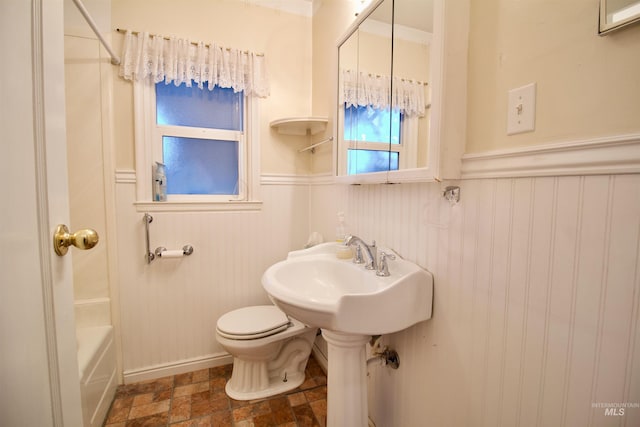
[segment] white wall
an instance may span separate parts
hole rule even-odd
[[[354,20],[358,2],[348,2],[341,0],[315,0],[314,5],[312,36],[312,62],[313,66],[312,95],[312,110],[314,115],[328,117],[329,122],[325,133],[315,135],[316,141],[320,141],[334,135],[337,107],[338,64],[337,43],[349,26]],[[332,172],[334,167],[333,156],[333,146],[335,141],[331,144],[324,144],[318,148],[312,158],[312,173],[321,173]],[[335,229],[331,234],[335,234]]]
[[[270,174],[268,181],[275,185],[263,185],[258,199],[264,203],[259,211],[241,212],[152,212],[151,237],[152,250],[161,245],[174,250],[188,243],[194,247],[194,254],[182,260],[159,260],[150,265],[145,264],[143,210],[136,209],[132,97],[132,82],[114,78],[114,141],[116,153],[116,194],[119,254],[118,286],[120,295],[124,380],[131,381],[195,369],[199,366],[231,361],[215,341],[215,325],[218,318],[228,310],[252,304],[269,303],[260,283],[261,275],[269,265],[285,257],[288,251],[303,247],[308,237],[308,187],[281,175],[307,175],[310,165],[309,156],[295,151],[307,143],[306,138],[278,135],[269,125],[270,121],[294,115],[309,116],[311,111],[311,21],[308,15],[267,8],[243,1],[233,0],[175,2],[169,0],[112,1],[112,27],[181,37],[264,53],[267,59],[271,86],[271,97],[259,100],[261,172]],[[123,34],[113,33],[114,47],[119,51]]]
[[[396,371],[378,367],[369,380],[370,414],[378,427],[435,425],[439,426],[554,425],[578,426],[639,425],[640,408],[627,409],[625,417],[604,417],[604,409],[591,407],[596,402],[640,403],[640,283],[637,273],[640,268],[640,174],[461,180],[462,202],[452,207],[440,196],[445,183],[357,186],[314,185],[311,189],[310,229],[333,234],[336,211],[345,210],[348,229],[366,240],[377,239],[435,274],[433,319],[383,339],[400,353],[401,367]],[[469,90],[467,151],[477,153],[494,149],[638,132],[637,46],[639,25],[604,38],[597,37],[597,0],[564,2],[555,6],[534,1],[472,0],[468,78]],[[506,90],[533,81],[539,82],[537,132],[513,137],[505,137]],[[323,77],[314,81],[314,108],[328,104]],[[314,71],[324,65],[316,60],[316,50],[322,58],[334,40],[314,39]],[[334,2],[324,2],[313,21],[324,24]],[[321,156],[314,171],[331,170],[331,161]]]
[[[236,212],[151,212],[154,221],[150,224],[151,249],[161,246],[171,249],[178,249],[187,244],[193,245],[194,252],[191,256],[178,259],[158,259],[147,265],[145,259],[145,244],[143,215],[132,203],[135,197],[135,183],[121,179],[117,185],[120,301],[124,373],[127,382],[193,370],[199,367],[232,362],[215,339],[216,320],[227,311],[244,306],[270,303],[261,285],[261,276],[268,266],[285,258],[288,251],[303,247],[308,237],[308,187],[283,178],[271,177],[272,185],[261,185],[262,210],[258,211]]]
[[[319,230],[328,238],[335,234],[335,212],[344,209],[349,230],[366,239],[378,239],[435,274],[434,319],[384,339],[399,351],[402,367],[397,371],[377,370],[370,379],[370,413],[378,426],[465,425],[543,425],[620,425],[620,417],[602,418],[603,409],[591,409],[592,402],[640,402],[640,344],[638,322],[640,287],[637,275],[639,260],[640,177],[636,175],[606,176],[462,181],[462,203],[452,208],[440,198],[440,184],[415,184],[339,187],[327,183],[307,186],[283,178],[278,185],[262,185],[263,209],[259,212],[227,213],[188,213],[154,212],[151,227],[152,248],[163,245],[173,249],[190,242],[196,250],[190,258],[144,263],[143,214],[134,207],[134,184],[125,177],[116,184],[119,260],[118,284],[120,292],[124,368],[130,379],[153,376],[172,369],[188,370],[194,363],[218,361],[222,351],[214,339],[215,320],[228,309],[267,301],[259,282],[263,270],[291,250],[303,245],[310,230]],[[324,27],[313,29],[313,114],[324,115],[330,108],[331,98],[314,94],[329,93],[335,83],[334,34]],[[122,82],[116,80],[116,116],[117,166],[126,169],[133,166],[130,97]],[[308,173],[307,166],[297,164],[291,148],[271,137],[263,164],[267,172]],[[352,18],[338,0],[325,0],[318,13],[338,26]],[[478,83],[486,71],[472,61],[469,79],[475,86],[472,114],[482,99]],[[331,150],[325,147],[314,154],[312,172],[330,171]],[[126,2],[113,2],[125,28],[140,22]],[[472,136],[492,147],[491,134],[471,127]],[[629,410],[622,422],[629,426],[640,423],[639,410]],[[484,115],[488,126],[500,122],[500,111]],[[475,45],[474,57],[499,41],[486,40],[483,46]],[[475,7],[471,24],[480,25],[486,17]],[[564,39],[558,35],[540,48],[550,50]],[[295,104],[296,113],[305,111],[307,104]],[[586,14],[575,22],[592,23]],[[296,76],[305,79],[311,74],[307,69]],[[619,127],[605,128],[599,131],[616,133]],[[584,119],[594,121],[596,114],[583,114]],[[305,31],[302,46],[311,44]],[[617,36],[609,44],[631,36]]]
[[[143,31],[208,43],[214,42],[226,47],[242,49],[265,54],[270,82],[271,96],[260,101],[261,170],[265,173],[308,174],[310,166],[310,156],[297,154],[297,150],[308,143],[305,138],[280,135],[268,125],[272,121],[286,117],[311,115],[311,18],[307,16],[259,6],[240,0],[183,0],[179,2],[172,0],[112,0],[112,27],[116,28]],[[134,168],[134,153],[132,97],[132,83],[116,77],[114,81],[115,126],[114,139],[116,150],[116,167],[125,169]],[[114,50],[120,52],[124,35],[113,32]]]
[[[467,153],[521,146],[527,146],[559,141],[638,132],[640,128],[638,117],[640,113],[640,86],[638,78],[640,71],[640,56],[636,54],[640,40],[640,25],[635,25],[603,37],[598,36],[598,0],[564,0],[560,2],[489,0],[473,0],[471,6],[468,94]],[[536,128],[534,132],[510,136],[506,135],[507,91],[532,82],[537,82]]]
[[[110,277],[108,253],[110,242],[107,223],[107,199],[112,193],[112,187],[105,183],[105,163],[104,154],[108,153],[106,164],[110,167],[109,156],[108,90],[104,85],[109,82],[108,58],[101,56],[100,44],[93,34],[87,34],[87,29],[65,30],[65,80],[67,135],[67,150],[71,221],[69,227],[72,232],[86,228],[91,228],[97,231],[100,238],[98,245],[90,251],[69,251],[73,259],[74,283],[74,294],[76,306],[76,321],[79,327],[111,324],[110,313]]]
[[[443,426],[550,425],[637,425],[640,421],[640,409],[628,409],[625,418],[604,417],[604,409],[591,409],[592,402],[640,402],[640,321],[638,314],[640,287],[637,272],[640,267],[640,175],[608,176],[471,180],[461,182],[461,204],[450,206],[442,197],[440,184],[414,184],[336,187],[327,185],[312,188],[312,211],[328,206],[324,218],[318,213],[312,214],[311,227],[328,232],[334,225],[330,209],[344,209],[349,230],[367,240],[377,239],[435,274],[433,318],[402,332],[384,337],[384,342],[399,351],[401,369],[372,368],[369,384],[370,414],[378,427],[434,425]]]

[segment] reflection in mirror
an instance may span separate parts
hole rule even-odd
[[[393,61],[394,111],[399,111],[402,116],[401,140],[397,145],[391,144],[391,151],[398,150],[402,152],[401,156],[400,169],[427,167],[429,133],[429,115],[430,48],[433,30],[433,3],[428,0],[396,0],[394,8]]]
[[[621,28],[632,23],[640,21],[640,0],[600,0],[600,16],[599,33],[602,35],[614,30]]]
[[[397,162],[389,154],[390,139],[394,132],[399,132],[399,122],[392,126],[392,116],[390,108],[391,98],[387,80],[391,74],[392,38],[391,24],[379,26],[378,22],[391,22],[393,0],[383,0],[373,11],[344,42],[339,49],[339,70],[340,102],[338,118],[339,124],[339,169],[341,174],[353,175],[361,173],[389,171],[390,163],[397,169]]]
[[[433,0],[385,0],[373,6],[373,11],[359,24],[355,30],[339,47],[338,171],[338,175],[351,175],[374,172],[383,172],[427,167],[429,136],[429,109],[430,49],[433,20]]]

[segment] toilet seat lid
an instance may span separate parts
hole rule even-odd
[[[237,309],[225,314],[218,319],[217,326],[218,331],[222,336],[239,338],[244,336],[244,339],[251,338],[269,336],[287,328],[290,322],[286,314],[275,306],[271,305],[265,305],[263,306],[253,306]]]

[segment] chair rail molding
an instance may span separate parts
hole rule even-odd
[[[136,171],[132,169],[115,169],[115,182],[118,184],[136,184]]]
[[[640,173],[640,133],[629,134],[553,143],[528,147],[492,151],[462,155],[462,179],[552,176],[617,174]]]

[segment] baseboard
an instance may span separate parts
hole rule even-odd
[[[157,365],[140,369],[124,371],[124,383],[127,384],[142,381],[151,380],[173,375],[185,373],[202,369],[206,369],[227,364],[231,364],[233,360],[232,356],[226,353],[220,353],[198,358],[188,359],[166,364]]]
[[[140,369],[124,371],[124,383],[127,384],[170,376],[219,366],[233,363],[233,357],[225,352],[203,357],[183,360],[167,364],[157,365]],[[326,356],[314,345],[312,349],[313,355],[326,373],[328,368],[328,362]]]
[[[465,154],[462,159],[462,179],[553,176],[640,173],[640,134],[629,134],[604,137],[585,140],[568,141],[550,144],[474,154]]]

